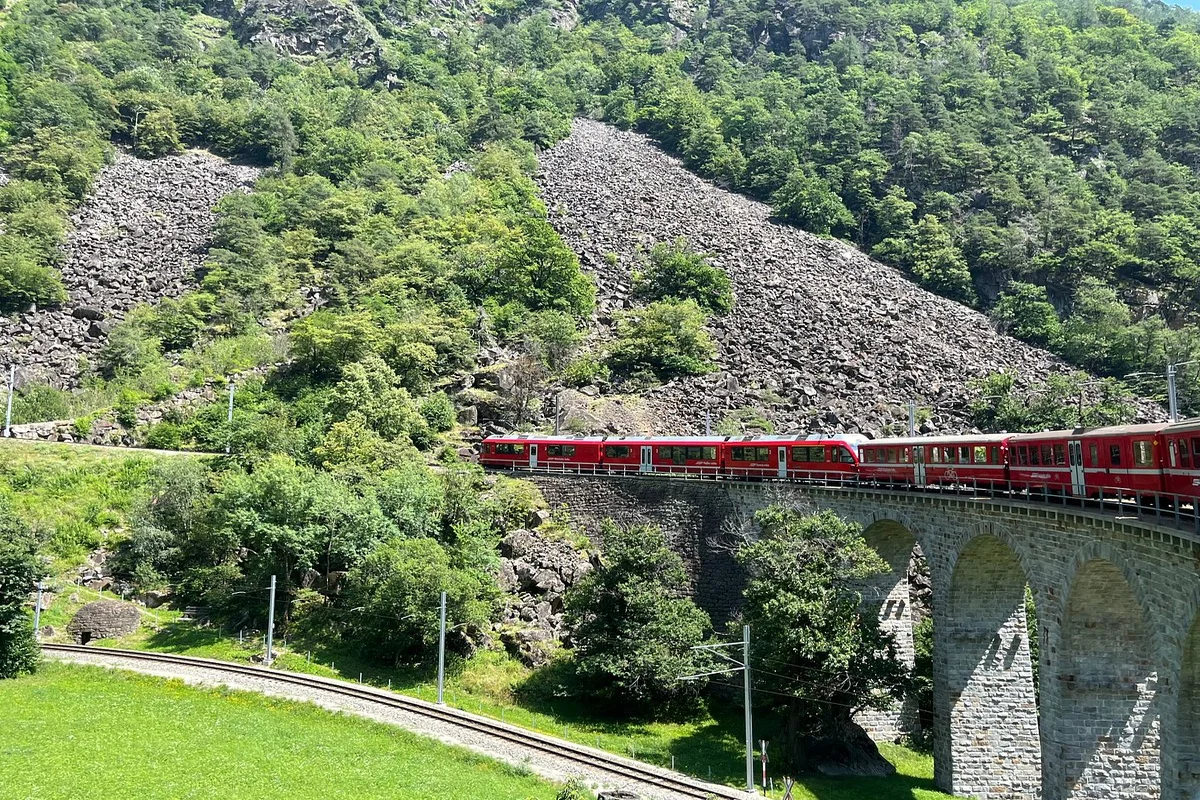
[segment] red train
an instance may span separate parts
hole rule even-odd
[[[480,446],[479,463],[493,467],[611,473],[674,473],[730,479],[775,479],[840,483],[853,482],[916,486],[971,486],[1087,497],[1144,494],[1168,495],[1192,504],[1200,495],[1200,418],[1177,423],[1121,426],[1032,433],[867,439],[859,435],[719,437],[559,437],[534,434],[487,437]]]

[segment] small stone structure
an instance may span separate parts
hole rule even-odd
[[[84,605],[74,616],[66,629],[76,643],[85,644],[98,639],[115,638],[132,634],[138,629],[140,621],[140,611],[131,604],[113,600],[100,600]]]

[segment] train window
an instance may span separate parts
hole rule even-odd
[[[701,447],[686,447],[686,458],[689,460],[700,460],[702,457],[701,453],[702,449]]]
[[[957,463],[956,454],[956,448],[952,447],[944,447],[946,448],[941,448],[943,456],[943,462],[949,464]]]
[[[604,447],[604,456],[607,458],[628,458],[630,454],[630,448],[627,446],[619,446],[609,445]]]
[[[1089,466],[1095,467],[1099,466],[1099,460],[1098,445],[1095,443],[1089,443]]]
[[[959,448],[959,463],[966,464],[971,463],[971,452],[972,448],[968,446],[963,446]]]
[[[1029,448],[1029,464],[1032,466],[1038,466],[1041,464],[1040,453],[1040,448],[1035,445],[1030,447]]]
[[[1053,447],[1054,464],[1060,466],[1066,464],[1065,451],[1065,445],[1061,444],[1055,444]]]
[[[996,464],[1001,464],[1000,448],[996,446],[990,447],[990,459],[989,463]]]
[[[983,464],[987,463],[988,457],[987,448],[984,446],[977,446],[973,448],[973,461],[977,464]]]
[[[791,448],[791,457],[794,462],[825,462],[825,448],[822,444],[817,446],[795,446]]]
[[[1112,466],[1119,466],[1121,463],[1121,456],[1120,445],[1114,444],[1110,446],[1110,462]]]
[[[1041,462],[1043,466],[1052,466],[1054,463],[1054,449],[1053,445],[1047,444],[1041,446]]]
[[[525,448],[525,444],[504,443],[496,444],[496,453],[508,455],[520,455],[524,453]]]
[[[901,448],[901,461],[904,463],[911,463],[912,459],[912,452],[911,448]]]
[[[1017,464],[1021,466],[1028,465],[1029,461],[1028,452],[1028,448],[1024,446],[1021,446],[1016,449]]]
[[[895,448],[887,448],[886,451],[887,463],[897,463],[898,459],[898,450]]]
[[[1194,438],[1191,440],[1192,444],[1192,452],[1195,457],[1200,458],[1200,438]]]
[[[759,461],[768,461],[770,458],[770,448],[764,447],[736,447],[731,450],[731,460],[748,462]]]
[[[1133,444],[1134,466],[1151,466],[1153,463],[1153,453],[1152,442],[1149,440],[1136,440]]]
[[[928,447],[928,462],[936,464],[941,463],[941,453],[940,448],[934,447]]]
[[[1189,450],[1188,439],[1179,439],[1177,443],[1179,460],[1181,464],[1184,468],[1191,468],[1191,454]]]
[[[558,457],[574,457],[576,450],[575,446],[569,445],[548,445],[546,448],[546,454],[549,458],[551,456]]]
[[[714,446],[706,446],[701,448],[702,452],[702,458],[706,460],[715,460],[717,457],[717,448]]]
[[[833,448],[833,452],[831,461],[850,464],[854,463],[854,459],[849,450],[844,447],[837,446]]]

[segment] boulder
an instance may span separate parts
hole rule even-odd
[[[73,617],[66,628],[75,643],[86,644],[93,640],[115,638],[129,635],[137,631],[141,618],[138,608],[132,604],[113,600],[99,600],[84,605]]]

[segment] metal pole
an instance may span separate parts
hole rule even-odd
[[[227,414],[227,422],[231,427],[233,419],[234,400],[235,384],[232,378],[229,383],[228,409]],[[227,442],[226,449],[226,453],[230,455],[231,449],[231,442]],[[232,428],[227,434],[232,435]]]
[[[710,406],[706,403],[705,428],[705,435],[710,437],[711,433],[711,417]]]
[[[446,604],[447,596],[445,591],[441,592],[440,611],[440,626],[439,645],[438,668],[438,688],[437,705],[444,705],[444,677],[445,655],[446,611]]]
[[[273,655],[272,651],[276,586],[276,576],[272,574],[270,585],[270,596],[268,614],[268,627],[266,635],[266,658],[265,663],[269,667],[273,659]]]
[[[915,437],[916,433],[916,407],[914,402],[909,402],[908,407],[908,433],[909,437]]]
[[[1169,406],[1169,421],[1173,423],[1178,421],[1178,406],[1176,390],[1176,364],[1170,364],[1167,368],[1167,382]]]
[[[7,396],[7,402],[5,420],[4,434],[5,439],[11,436],[11,425],[13,398],[15,386],[15,365],[10,365],[10,369]]]
[[[1079,394],[1078,403],[1078,424],[1080,428],[1084,428],[1084,391],[1081,387]]]
[[[560,408],[560,393],[555,393],[555,405],[554,428],[554,435],[557,436],[560,434],[560,417],[561,413]]]
[[[750,625],[743,625],[743,660],[745,719],[746,762],[746,777],[747,793],[752,795],[756,794],[754,775],[753,740],[753,732],[751,698],[750,647]]]
[[[43,582],[39,580],[37,586],[37,596],[35,605],[34,626],[35,641],[40,641],[40,619],[42,607],[43,591]]]

